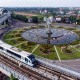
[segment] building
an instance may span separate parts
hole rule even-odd
[[[2,15],[4,10],[3,8],[0,8],[0,15]]]
[[[61,22],[61,17],[56,17],[56,22]]]

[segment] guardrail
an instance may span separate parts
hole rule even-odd
[[[64,73],[68,75],[73,77],[78,78],[80,79],[80,70],[66,65],[59,63],[57,63],[53,61],[53,65],[51,61],[51,64],[48,59],[40,57],[41,56],[37,56],[35,55],[37,60],[39,61],[44,65],[48,66],[48,67],[53,69],[54,71],[54,69],[62,73]]]

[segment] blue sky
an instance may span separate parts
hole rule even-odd
[[[80,0],[0,0],[0,7],[80,7]]]

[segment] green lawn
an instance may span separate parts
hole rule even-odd
[[[53,60],[56,58],[57,60],[58,58],[55,51],[54,48],[53,46],[51,50],[53,50],[55,52],[47,53],[43,53],[40,51],[40,47],[42,46],[39,46],[34,52],[33,54],[46,58]]]
[[[61,60],[65,60],[74,59],[80,58],[80,52],[76,51],[74,48],[70,48],[71,51],[72,49],[73,53],[72,54],[68,54],[61,51],[61,48],[57,46],[57,49],[59,53],[59,55],[61,59]]]
[[[25,51],[27,51],[31,53],[33,49],[34,49],[36,45],[32,45],[28,46],[27,43],[28,42],[24,43],[20,45],[16,46],[17,47]]]

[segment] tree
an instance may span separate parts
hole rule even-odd
[[[76,16],[70,16],[69,18],[71,23],[77,22],[76,21]]]
[[[12,12],[11,16],[13,19],[17,19],[25,22],[28,22],[28,18],[27,20],[26,16],[22,15],[18,15],[13,12]]]
[[[54,12],[52,13],[53,17],[54,17],[58,14]]]
[[[35,16],[30,17],[32,18],[32,22],[34,23],[38,23],[38,18],[39,17]]]
[[[77,24],[80,24],[80,18],[76,20]]]
[[[12,12],[11,16],[14,20],[16,17],[16,16],[14,12]]]
[[[10,80],[17,80],[19,79],[15,78],[11,73]]]
[[[61,20],[62,23],[65,23],[66,17],[62,17]]]

